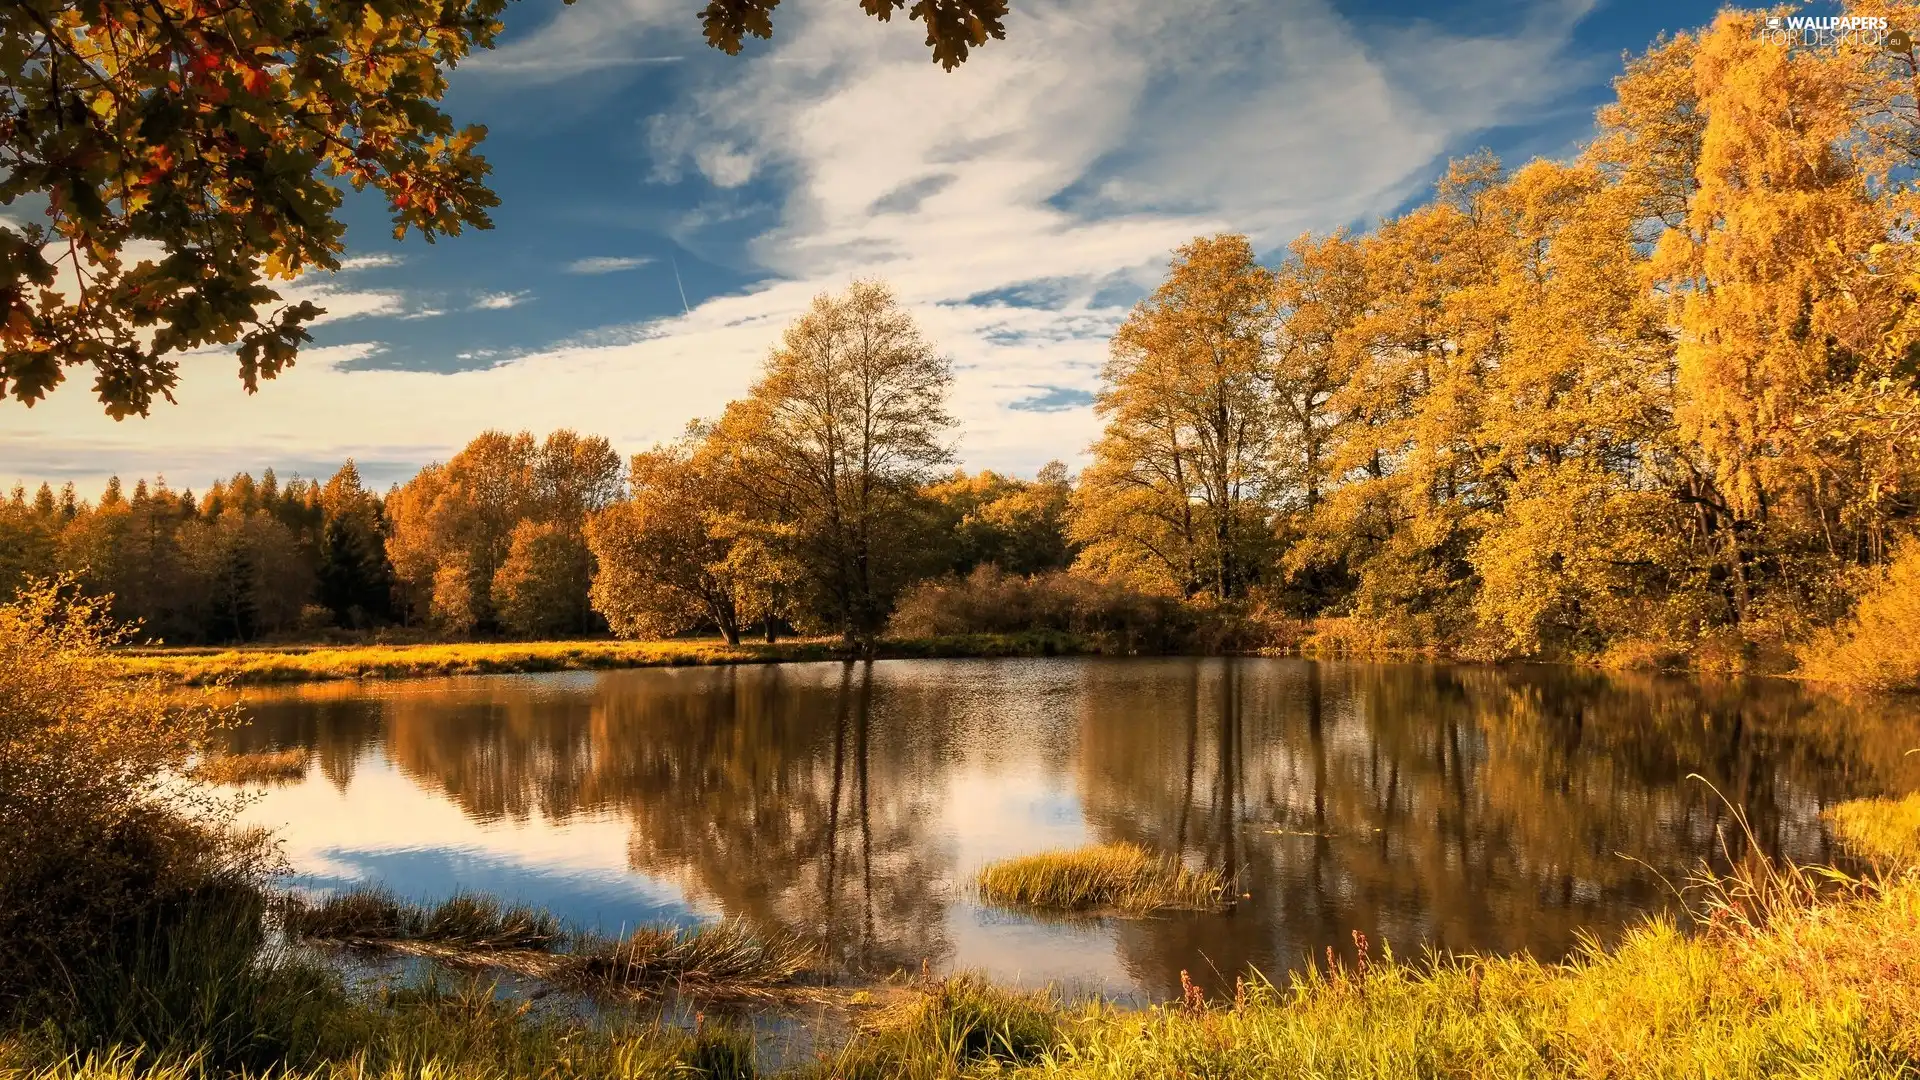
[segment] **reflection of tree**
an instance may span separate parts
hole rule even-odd
[[[637,869],[678,876],[733,916],[817,935],[848,963],[871,967],[907,966],[944,955],[947,859],[927,831],[936,818],[939,724],[875,725],[876,691],[870,665],[721,673],[705,701],[681,695],[609,696],[602,701],[607,759],[596,775],[617,780],[634,823],[631,859]]]
[[[376,747],[400,770],[482,822],[612,815],[632,822],[628,859],[636,869],[676,880],[729,915],[818,936],[848,962],[882,968],[951,956],[946,917],[957,867],[947,813],[991,831],[1006,811],[960,801],[1003,788],[996,771],[1018,770],[1042,792],[1081,795],[1076,807],[1101,839],[1132,839],[1232,873],[1250,897],[1227,916],[1173,917],[1120,924],[1121,951],[1146,989],[1171,994],[1183,967],[1203,979],[1254,964],[1275,973],[1359,929],[1395,945],[1563,952],[1586,926],[1605,933],[1667,898],[1661,881],[1742,842],[1720,797],[1686,776],[1698,771],[1748,813],[1762,847],[1806,862],[1831,859],[1817,814],[1837,798],[1908,788],[1920,779],[1920,708],[1825,701],[1792,684],[1621,677],[1556,668],[1497,669],[1175,659],[994,663],[904,662],[675,670],[287,690],[252,706],[258,722],[232,735],[235,751],[311,746],[337,785]]]
[[[345,791],[363,754],[379,743],[382,711],[379,702],[340,694],[309,696],[282,693],[246,706],[249,722],[226,733],[227,752],[246,753],[298,748],[310,749],[318,759],[321,772],[337,789]]]
[[[1634,911],[1656,908],[1668,895],[1656,872],[1678,881],[1699,861],[1743,849],[1726,803],[1687,774],[1699,772],[1747,813],[1764,848],[1803,861],[1832,860],[1817,814],[1839,797],[1892,786],[1910,765],[1900,755],[1920,739],[1912,714],[1873,715],[1778,684],[1622,678],[1558,669],[1502,670],[1201,661],[1177,681],[1163,668],[1088,686],[1082,697],[1082,769],[1089,816],[1104,835],[1175,847],[1187,858],[1230,871],[1254,897],[1227,919],[1161,920],[1125,926],[1122,945],[1143,983],[1171,993],[1179,969],[1213,967],[1229,976],[1249,963],[1276,971],[1359,929],[1397,943],[1563,953],[1581,928],[1614,931]]]

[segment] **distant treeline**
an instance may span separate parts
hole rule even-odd
[[[769,600],[758,607],[718,595],[712,580],[732,580],[724,568],[702,564],[671,580],[634,582],[650,565],[673,569],[684,537],[658,527],[672,516],[661,491],[668,452],[641,454],[632,465],[644,505],[631,501],[622,463],[606,440],[560,430],[539,441],[529,434],[483,433],[455,456],[381,495],[366,489],[352,460],[324,482],[242,473],[199,494],[142,479],[129,491],[114,477],[97,503],[79,499],[72,487],[15,488],[0,509],[0,596],[28,578],[70,574],[87,593],[112,595],[115,618],[141,621],[143,635],[180,645],[371,635],[389,629],[441,637],[574,635],[606,632],[602,603],[630,633],[837,631],[843,629],[801,582],[759,581]],[[1064,525],[1069,489],[1065,468],[1055,464],[1030,481],[989,472],[944,474],[907,492],[911,513],[888,538],[906,580],[972,570],[988,563],[1020,576],[1065,568],[1072,559]],[[592,536],[609,552],[621,581],[591,590],[600,569]]]

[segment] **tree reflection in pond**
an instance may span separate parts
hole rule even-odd
[[[462,847],[520,858],[538,875],[543,845],[588,824],[621,830],[626,850],[599,853],[649,888],[677,891],[688,908],[812,934],[853,968],[984,967],[995,973],[1116,979],[1158,997],[1176,992],[1181,969],[1222,987],[1249,964],[1277,973],[1361,931],[1406,953],[1425,947],[1565,954],[1583,928],[1605,936],[1671,899],[1667,887],[1702,860],[1739,856],[1745,843],[1727,804],[1695,772],[1744,809],[1766,851],[1813,863],[1835,858],[1818,813],[1837,799],[1909,789],[1920,781],[1920,724],[1914,704],[1838,702],[1788,684],[1609,675],[1555,668],[1506,669],[1209,659],[1061,660],[792,665],[305,687],[255,695],[256,723],[233,735],[237,750],[312,747],[342,807],[359,807],[353,836],[309,808],[282,815],[292,833],[343,847]],[[1051,923],[979,910],[958,885],[989,858],[1106,839],[1136,841],[1230,873],[1249,896],[1224,915],[1187,914],[1095,926]],[[356,768],[393,769],[424,798],[457,808],[469,832],[454,838],[409,838],[407,813],[379,814]],[[277,805],[307,808],[280,789],[263,796],[266,820]]]

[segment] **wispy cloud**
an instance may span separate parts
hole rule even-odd
[[[567,273],[582,275],[597,275],[629,270],[653,263],[653,259],[645,257],[622,257],[596,256],[578,259],[566,265],[564,269]]]
[[[400,265],[404,261],[400,256],[393,254],[372,254],[349,257],[341,260],[340,267],[341,272],[347,272]]]
[[[704,47],[697,44],[698,21],[695,13],[679,0],[598,0],[594,3],[565,8],[533,33],[495,51],[479,53],[461,65],[461,72],[522,87],[562,82],[584,74],[615,68],[676,64],[684,58],[679,46]],[[662,51],[658,45],[671,41],[676,48]]]
[[[630,448],[667,436],[743,391],[779,330],[817,294],[860,276],[884,277],[957,368],[951,408],[965,426],[960,451],[969,465],[1025,471],[1083,450],[1099,427],[1088,404],[1111,333],[1178,244],[1205,232],[1245,230],[1267,251],[1301,231],[1326,229],[1388,212],[1425,185],[1446,155],[1472,147],[1482,131],[1540,115],[1586,70],[1567,56],[1568,37],[1587,0],[1545,0],[1524,22],[1474,34],[1435,24],[1356,26],[1322,0],[1029,0],[1008,33],[951,75],[928,63],[920,35],[877,26],[849,3],[783,9],[779,38],[667,104],[652,145],[666,169],[703,175],[715,187],[751,176],[753,200],[777,199],[777,219],[746,251],[762,283],[646,325],[578,329],[561,342],[448,374],[301,364],[250,398],[240,393],[228,358],[199,364],[183,381],[182,404],[141,423],[142,461],[227,446],[235,467],[255,465],[296,431],[306,452],[359,453],[401,432],[443,456],[485,427],[595,430]],[[602,0],[570,9],[502,55],[513,64],[628,55],[689,17],[683,0]],[[5,424],[51,443],[96,439],[118,429],[72,387],[29,412],[16,408]],[[696,239],[739,229],[698,208],[680,225]],[[473,310],[507,310],[532,299],[525,290],[477,295]],[[576,271],[620,257],[582,255]],[[388,301],[361,300],[372,314]]]
[[[471,310],[506,310],[520,305],[530,298],[530,292],[523,290],[522,291],[487,293],[479,295],[471,306]]]

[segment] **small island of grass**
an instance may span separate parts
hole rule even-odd
[[[1227,904],[1227,881],[1216,871],[1190,869],[1177,858],[1153,854],[1134,843],[1105,843],[1068,851],[1044,852],[990,864],[979,871],[974,882],[981,898],[989,904],[1078,912],[1110,910],[1136,915],[1161,910],[1212,910]]]
[[[278,751],[221,755],[206,758],[191,769],[194,779],[209,783],[229,785],[260,784],[285,784],[297,782],[306,776],[308,760],[306,751],[297,749]]]

